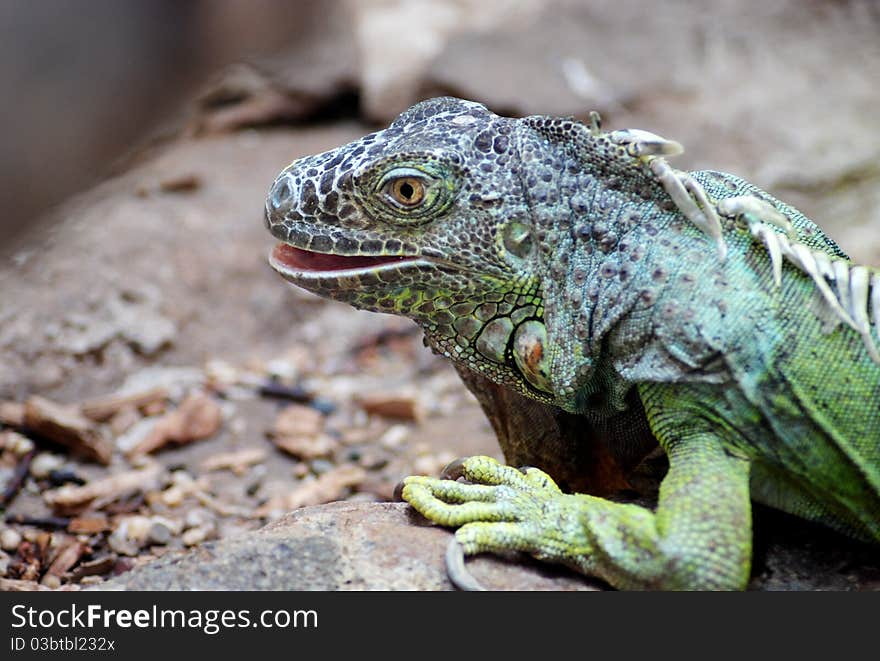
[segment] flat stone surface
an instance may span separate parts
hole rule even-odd
[[[204,544],[190,552],[170,554],[100,585],[97,589],[114,590],[453,590],[445,574],[443,558],[451,533],[427,522],[403,503],[376,504],[337,502],[297,510],[253,533]],[[468,568],[484,585],[501,590],[595,590],[600,584],[566,570],[530,561],[518,565],[485,555],[468,561]]]
[[[450,590],[454,588],[446,577],[443,558],[451,533],[426,521],[403,503],[360,503],[338,502],[297,510],[255,532],[205,544],[191,551],[171,553],[95,587],[104,590]],[[876,550],[787,516],[760,508],[751,590],[880,590],[880,560]],[[603,583],[555,565],[543,564],[521,555],[510,561],[487,555],[467,559],[468,570],[489,590],[587,590],[608,589]]]

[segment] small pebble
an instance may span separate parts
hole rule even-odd
[[[169,507],[177,507],[183,502],[185,495],[184,491],[179,485],[174,485],[162,491],[161,499],[164,504]]]
[[[136,515],[125,519],[124,524],[126,537],[130,540],[141,545],[148,539],[153,523],[149,517]]]
[[[368,448],[362,452],[357,459],[354,459],[360,466],[368,470],[377,470],[385,467],[389,462],[389,458],[381,452],[371,448]]]
[[[185,517],[184,524],[186,528],[202,527],[213,524],[215,519],[214,515],[208,510],[200,508],[196,508],[188,512]]]
[[[34,450],[34,443],[27,437],[15,431],[6,431],[5,433],[6,443],[5,448],[11,451],[18,456],[23,456]]]
[[[445,453],[423,455],[416,458],[413,463],[413,473],[417,475],[437,475],[451,462],[456,458],[452,453],[444,452]]]
[[[22,540],[21,534],[17,531],[11,528],[4,528],[0,534],[0,547],[5,551],[13,552],[17,550]]]
[[[196,481],[186,470],[175,470],[171,473],[172,483],[184,487],[189,487]]]
[[[266,366],[266,370],[273,379],[291,382],[295,382],[298,372],[297,366],[289,361],[281,359],[275,359],[268,362]]]
[[[320,474],[326,473],[331,470],[335,467],[334,463],[328,460],[324,459],[314,459],[311,463],[311,471],[317,475],[322,475]]]
[[[135,556],[139,553],[139,546],[130,540],[127,536],[123,524],[107,538],[108,546],[115,552],[120,555]]]
[[[332,414],[336,409],[336,405],[334,402],[320,398],[315,398],[309,403],[313,408],[319,412],[326,415]]]
[[[171,530],[164,523],[158,522],[154,522],[149,531],[148,537],[148,541],[153,544],[164,545],[169,543],[172,538]]]
[[[204,528],[198,527],[196,528],[191,528],[185,531],[182,536],[182,542],[187,546],[193,546],[201,543],[207,539],[208,531]]]
[[[387,449],[394,449],[399,447],[403,444],[410,432],[410,430],[408,426],[401,424],[397,424],[390,427],[382,436],[379,440],[380,445]]]
[[[40,584],[51,589],[58,589],[61,585],[61,581],[59,577],[51,574],[47,574],[41,579]]]
[[[64,459],[58,455],[46,452],[43,452],[36,455],[30,465],[29,469],[30,475],[36,479],[43,479],[48,477],[50,472],[58,470],[64,465]]]

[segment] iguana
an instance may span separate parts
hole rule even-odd
[[[266,224],[278,243],[269,262],[283,277],[312,292],[362,308],[410,317],[423,327],[428,344],[452,361],[490,416],[508,462],[533,466],[520,470],[481,456],[460,461],[443,479],[414,476],[403,481],[402,497],[431,520],[457,529],[449,561],[456,583],[472,587],[455,550],[468,554],[517,550],[576,568],[622,589],[743,589],[749,579],[752,543],[750,498],[869,542],[880,542],[880,365],[875,343],[880,329],[880,273],[855,263],[803,214],[734,175],[713,171],[681,172],[665,159],[682,151],[679,144],[642,130],[603,131],[596,113],[585,124],[570,118],[497,116],[481,104],[447,97],[423,101],[401,114],[389,127],[334,150],[297,160],[278,175],[266,200]],[[619,478],[658,442],[670,461],[655,510],[600,497],[625,483]]]

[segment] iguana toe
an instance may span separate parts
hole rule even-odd
[[[418,476],[407,477],[403,482],[402,497],[427,518],[444,526],[460,527],[455,536],[455,547],[447,550],[448,571],[452,582],[463,589],[474,589],[477,584],[466,571],[457,554],[470,555],[483,552],[504,553],[514,551],[524,551],[540,557],[548,558],[564,556],[570,550],[556,538],[557,518],[564,517],[567,509],[564,504],[570,497],[564,494],[547,474],[536,468],[518,469],[503,465],[489,457],[477,456],[454,462],[454,468],[443,472],[464,478],[467,482]]]

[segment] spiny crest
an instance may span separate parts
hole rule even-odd
[[[880,365],[880,354],[872,337],[868,312],[869,306],[877,334],[880,335],[880,273],[813,249],[798,241],[797,233],[788,218],[769,203],[754,196],[726,198],[715,203],[710,200],[703,187],[687,173],[672,168],[663,157],[681,154],[684,148],[678,143],[640,129],[624,129],[609,133],[610,140],[625,147],[628,154],[648,166],[677,207],[691,223],[716,241],[720,262],[725,259],[727,248],[722,233],[720,214],[727,217],[745,219],[751,236],[766,246],[771,262],[776,287],[781,287],[783,259],[787,261],[811,277],[822,296],[837,317],[860,334],[872,360]],[[600,132],[599,114],[591,113],[591,130],[595,135]]]
[[[868,311],[873,317],[876,332],[880,336],[880,273],[841,258],[832,257],[821,251],[814,250],[798,241],[793,227],[787,218],[766,201],[753,197],[737,197],[724,199],[718,203],[718,209],[723,215],[742,218],[747,224],[751,235],[765,246],[771,259],[774,281],[777,287],[781,286],[782,263],[785,259],[810,277],[836,317],[859,333],[872,360],[880,365],[880,354],[872,337]]]
[[[727,247],[722,234],[721,222],[716,212],[714,204],[709,200],[703,187],[687,173],[671,167],[664,157],[680,155],[684,150],[681,144],[644,130],[636,129],[624,129],[611,132],[608,136],[612,141],[625,147],[628,154],[647,165],[677,207],[691,223],[715,241],[719,255],[719,260],[723,262],[727,254]],[[598,119],[593,117],[593,126],[598,127]]]

